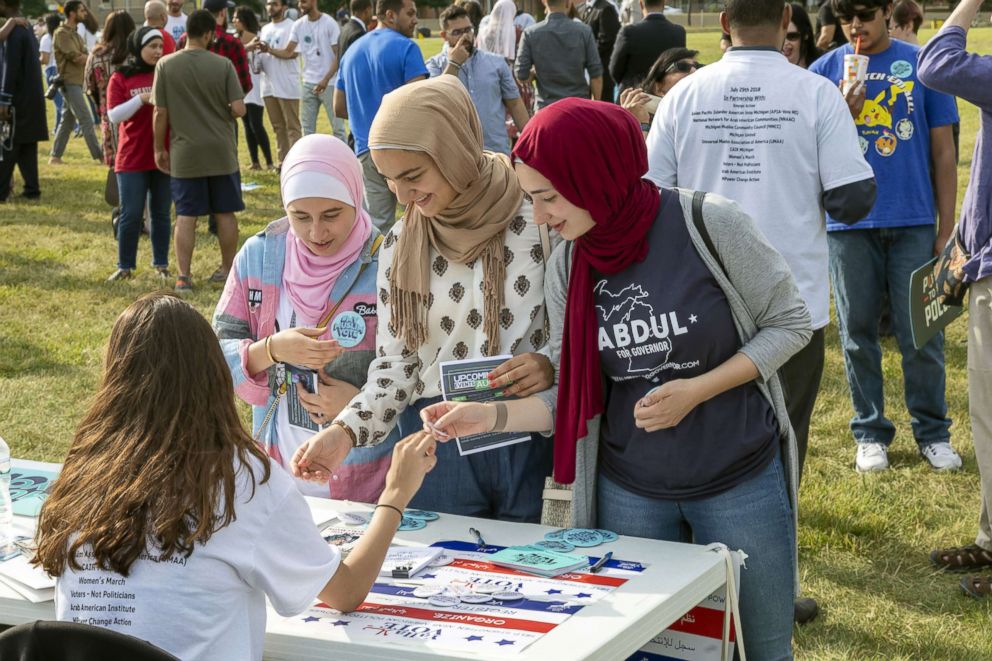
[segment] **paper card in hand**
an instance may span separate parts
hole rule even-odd
[[[491,371],[513,356],[506,355],[486,358],[444,362],[440,363],[442,393],[445,400],[452,402],[482,402],[505,401],[517,398],[504,396],[502,389],[490,387],[488,377]],[[530,435],[525,433],[484,433],[456,439],[460,455],[463,456],[531,440]]]
[[[286,382],[286,403],[289,423],[294,426],[315,432],[319,431],[319,427],[310,417],[310,413],[302,406],[295,383],[300,383],[307,392],[312,394],[317,392],[319,379],[316,371],[285,364]]]

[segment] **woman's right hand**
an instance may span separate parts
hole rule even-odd
[[[150,92],[140,93],[139,97],[141,100],[142,104],[149,104],[150,102],[151,94]]]
[[[651,98],[647,93],[640,89],[631,87],[624,90],[620,96],[620,105],[634,116],[640,123],[645,124],[650,123],[651,119],[646,107]]]
[[[317,340],[319,336],[326,332],[326,328],[309,328],[302,327],[288,329],[272,335],[269,340],[269,351],[273,359],[300,367],[316,370],[320,369],[341,355],[344,351],[336,340]]]
[[[380,501],[394,506],[400,509],[404,509],[422,485],[425,475],[433,469],[437,462],[435,440],[429,433],[417,432],[398,442],[394,449],[390,468],[387,474],[385,486]]]
[[[421,419],[425,423],[424,431],[432,434],[438,441],[445,442],[456,437],[462,437],[491,432],[496,424],[496,409],[493,405],[475,402],[441,402],[425,407],[421,412]]]

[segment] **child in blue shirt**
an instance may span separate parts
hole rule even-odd
[[[830,0],[850,43],[821,57],[809,69],[838,83],[844,76],[844,58],[860,40],[860,53],[870,57],[866,83],[846,94],[858,131],[860,146],[875,174],[878,200],[868,217],[849,226],[827,217],[830,267],[846,369],[855,413],[850,425],[858,447],[856,465],[859,472],[888,469],[887,448],[895,435],[895,427],[885,416],[878,324],[882,295],[887,292],[891,301],[894,329],[903,359],[906,404],[913,420],[913,432],[922,455],[938,470],[955,470],[961,466],[960,458],[951,446],[945,394],[943,335],[939,335],[918,351],[914,348],[910,324],[908,286],[911,273],[936,255],[947,241],[953,230],[957,183],[952,125],[959,120],[954,98],[927,88],[917,79],[917,47],[888,37],[888,22],[892,9],[891,0]]]

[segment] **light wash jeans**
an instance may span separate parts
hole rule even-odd
[[[833,285],[840,337],[854,412],[850,427],[857,443],[879,442],[889,446],[895,436],[895,426],[885,415],[884,388],[878,327],[882,294],[887,291],[889,295],[893,328],[902,358],[905,403],[910,415],[914,437],[920,447],[949,440],[951,420],[947,416],[945,393],[944,340],[943,333],[938,334],[920,350],[914,349],[909,310],[909,282],[912,272],[934,257],[935,226],[927,225],[910,227],[835,231],[828,234],[830,276]]]
[[[598,526],[624,535],[704,545],[720,541],[732,550],[742,550],[748,555],[740,577],[740,615],[745,648],[749,661],[776,661],[792,658],[792,634],[794,614],[794,559],[796,551],[796,533],[781,459],[777,454],[772,462],[758,475],[726,491],[710,497],[688,500],[667,500],[648,498],[628,491],[600,473],[597,480]]]
[[[102,160],[103,155],[100,142],[95,133],[92,112],[81,85],[65,84],[62,91],[65,101],[62,118],[56,134],[50,156],[60,158],[64,153],[71,133],[77,122],[93,159]]]
[[[333,135],[346,143],[345,123],[343,119],[335,117],[333,111],[333,97],[334,87],[331,83],[325,90],[323,94],[318,96],[314,91],[315,84],[303,82],[300,112],[301,116],[302,132],[304,136],[317,132],[316,126],[320,109],[322,105],[332,128]]]

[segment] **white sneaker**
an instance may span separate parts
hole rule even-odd
[[[921,450],[921,453],[928,461],[933,468],[938,471],[950,471],[959,470],[962,466],[962,461],[959,455],[953,448],[949,442],[939,442],[930,444]]]
[[[889,468],[889,464],[887,454],[887,448],[884,444],[875,442],[859,443],[856,458],[856,470],[859,472],[872,472],[885,470]]]

